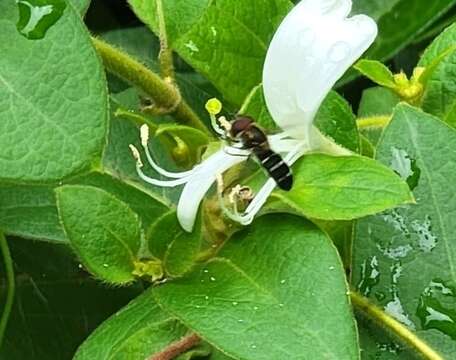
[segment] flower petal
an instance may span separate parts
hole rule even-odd
[[[199,205],[204,196],[216,179],[217,175],[222,174],[228,169],[237,164],[245,161],[249,154],[247,150],[243,156],[239,149],[233,149],[237,155],[230,155],[230,148],[227,147],[215,153],[198,165],[186,184],[180,197],[177,209],[177,216],[180,224],[184,230],[191,232],[193,228],[197,213],[198,213]]]
[[[287,16],[280,25],[272,40],[268,50],[263,71],[263,84],[266,103],[271,115],[279,126],[295,138],[307,139],[314,117],[321,103],[334,84],[356,60],[364,53],[374,40],[377,34],[377,25],[372,19],[364,15],[358,15],[347,19],[352,4],[350,0],[302,0]]]

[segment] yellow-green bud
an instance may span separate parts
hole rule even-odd
[[[134,263],[134,269],[132,272],[132,274],[138,277],[146,278],[152,282],[160,280],[164,277],[164,273],[161,261],[159,260],[135,260]]]
[[[409,81],[406,74],[403,72],[399,73],[394,75],[394,80],[397,86],[397,87],[401,88],[402,87],[408,87],[409,85]]]

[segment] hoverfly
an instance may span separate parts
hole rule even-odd
[[[240,143],[243,149],[250,150],[256,157],[267,172],[275,181],[280,189],[287,191],[291,190],[293,183],[293,179],[291,171],[289,167],[284,161],[280,155],[271,150],[268,141],[267,136],[261,128],[256,124],[251,117],[239,115],[231,123],[229,131],[229,137],[235,142]]]

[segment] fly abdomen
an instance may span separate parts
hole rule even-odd
[[[276,182],[279,188],[287,191],[291,190],[293,184],[293,180],[291,171],[288,165],[283,161],[282,157],[278,154],[269,149],[254,149],[253,151],[256,156],[268,173]]]

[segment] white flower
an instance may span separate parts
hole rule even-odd
[[[352,5],[351,0],[301,0],[285,18],[274,35],[268,50],[263,71],[263,88],[267,106],[275,122],[285,132],[267,137],[273,151],[281,153],[285,162],[290,166],[306,152],[313,150],[328,150],[328,145],[340,151],[341,149],[319,133],[312,123],[321,103],[335,83],[358,58],[364,53],[374,40],[377,34],[377,26],[372,19],[364,15],[359,15],[348,18]],[[158,180],[147,177],[141,170],[142,164],[137,150],[132,148],[137,161],[137,173],[148,183],[158,186],[172,186],[185,185],[178,204],[177,215],[181,226],[187,231],[192,231],[200,203],[207,192],[218,176],[233,166],[246,160],[250,152],[227,145],[188,172],[171,173],[162,169],[155,163],[150,155],[147,144],[148,139],[147,128],[142,127],[142,144],[149,162],[158,173],[173,180]],[[273,179],[269,179],[252,200],[243,214],[226,212],[228,216],[242,224],[249,224],[277,185]],[[215,126],[216,132],[223,136],[223,130]]]

